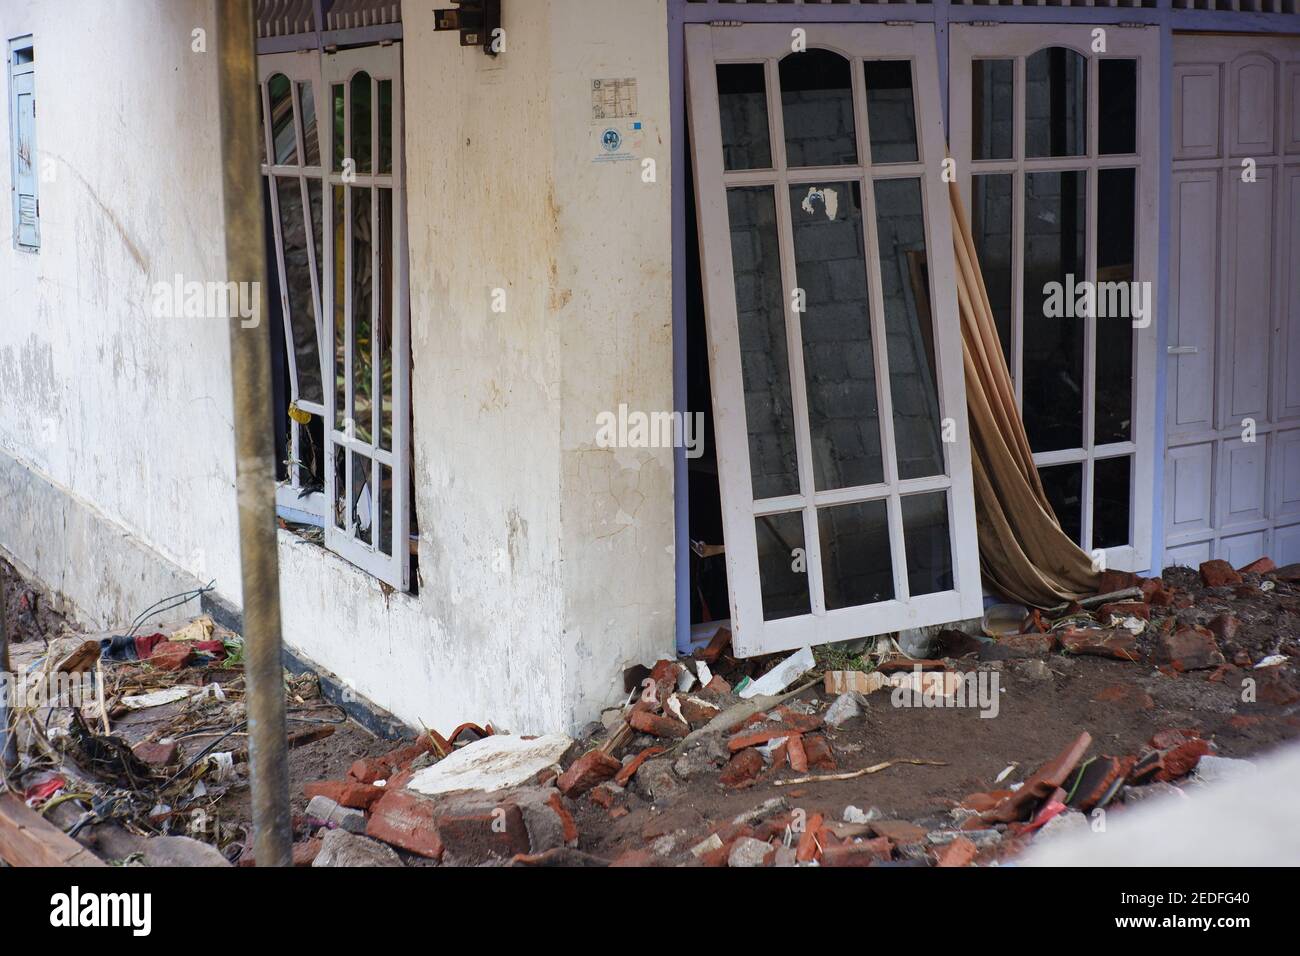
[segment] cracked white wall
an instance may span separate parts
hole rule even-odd
[[[596,415],[624,404],[648,412],[671,410],[670,195],[667,27],[663,0],[531,0],[506,7],[507,54],[494,60],[433,30],[433,10],[407,3],[403,41],[412,328],[415,492],[421,532],[419,595],[383,594],[376,580],[322,549],[281,533],[281,585],[285,642],[408,722],[447,730],[466,719],[530,732],[575,728],[622,694],[622,669],[670,654],[673,647],[672,450],[596,448]],[[228,333],[221,320],[155,319],[149,312],[152,283],[223,278],[216,60],[210,0],[10,0],[0,10],[4,37],[34,33],[37,47],[38,150],[54,157],[55,181],[41,184],[42,251],[31,256],[0,246],[0,463],[0,544],[101,623],[121,623],[168,591],[167,568],[216,581],[223,596],[239,602]],[[640,162],[595,163],[601,130],[591,123],[591,80],[635,77],[645,132],[637,153],[656,159],[656,183],[642,183]],[[207,27],[210,54],[192,53],[194,27]],[[506,290],[505,313],[490,309],[495,288]]]

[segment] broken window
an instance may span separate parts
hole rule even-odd
[[[1134,493],[1152,481],[1154,430],[1156,227],[1157,70],[1158,40],[1154,30],[1004,24],[992,27],[954,26],[951,48],[952,151],[968,205],[976,252],[1043,486],[1063,529],[1105,567],[1144,570],[1150,558],[1151,497]],[[1152,120],[1140,128],[1139,115]]]
[[[960,619],[978,613],[981,600],[948,201],[939,166],[943,158],[933,31],[927,26],[807,26],[807,51],[792,52],[789,27],[749,24],[739,27],[687,27],[692,144],[733,637],[738,653],[749,655]]]
[[[9,41],[9,123],[11,134],[12,219],[14,226],[13,239],[15,248],[35,252],[40,244],[36,149],[36,114],[34,45],[31,36]]]
[[[410,423],[408,330],[401,132],[400,44],[322,54],[312,52],[261,56],[264,165],[283,322],[289,395],[285,471],[278,499],[283,513],[321,523],[325,545],[395,587],[405,589],[409,582]]]

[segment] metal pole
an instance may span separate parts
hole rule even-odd
[[[271,426],[271,350],[268,330],[259,321],[266,312],[263,209],[260,190],[258,94],[252,0],[216,0],[224,221],[228,281],[253,284],[258,311],[254,320],[230,319],[230,332],[240,547],[255,858],[259,866],[290,866],[292,861],[285,709],[280,622],[273,430]]]

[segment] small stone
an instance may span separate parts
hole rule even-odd
[[[660,758],[646,761],[634,775],[633,780],[637,790],[652,802],[658,803],[671,799],[681,790],[681,781],[674,775],[669,758]]]
[[[853,805],[847,805],[842,814],[842,819],[845,823],[856,824],[864,824],[872,822],[879,819],[882,815],[878,808],[872,806],[869,810],[864,811]]]
[[[404,867],[401,859],[391,848],[380,842],[342,830],[328,830],[323,836],[320,850],[312,863],[312,867]]]
[[[1081,831],[1089,829],[1089,822],[1086,814],[1078,811],[1068,810],[1056,815],[1046,822],[1038,831],[1034,838],[1036,842],[1048,839],[1056,839],[1068,833]]]
[[[769,844],[751,837],[741,836],[734,841],[728,854],[728,866],[750,868],[762,866],[768,854],[772,852],[772,848]]]
[[[328,826],[341,828],[355,834],[360,834],[366,832],[366,817],[364,811],[343,807],[327,796],[318,795],[311,798],[306,809],[306,816],[321,821]]]
[[[861,715],[862,711],[862,706],[866,703],[861,694],[851,691],[839,695],[827,710],[823,718],[826,725],[836,729],[848,721]]]
[[[1026,678],[1037,681],[1049,681],[1053,679],[1053,674],[1049,666],[1043,661],[1039,659],[1030,659],[1021,662],[1017,668],[1018,672]]]

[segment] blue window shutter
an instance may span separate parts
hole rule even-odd
[[[13,213],[16,245],[22,248],[34,250],[40,247],[36,147],[36,114],[34,88],[34,74],[29,71],[11,76],[11,115],[13,123],[12,164],[14,199]]]

